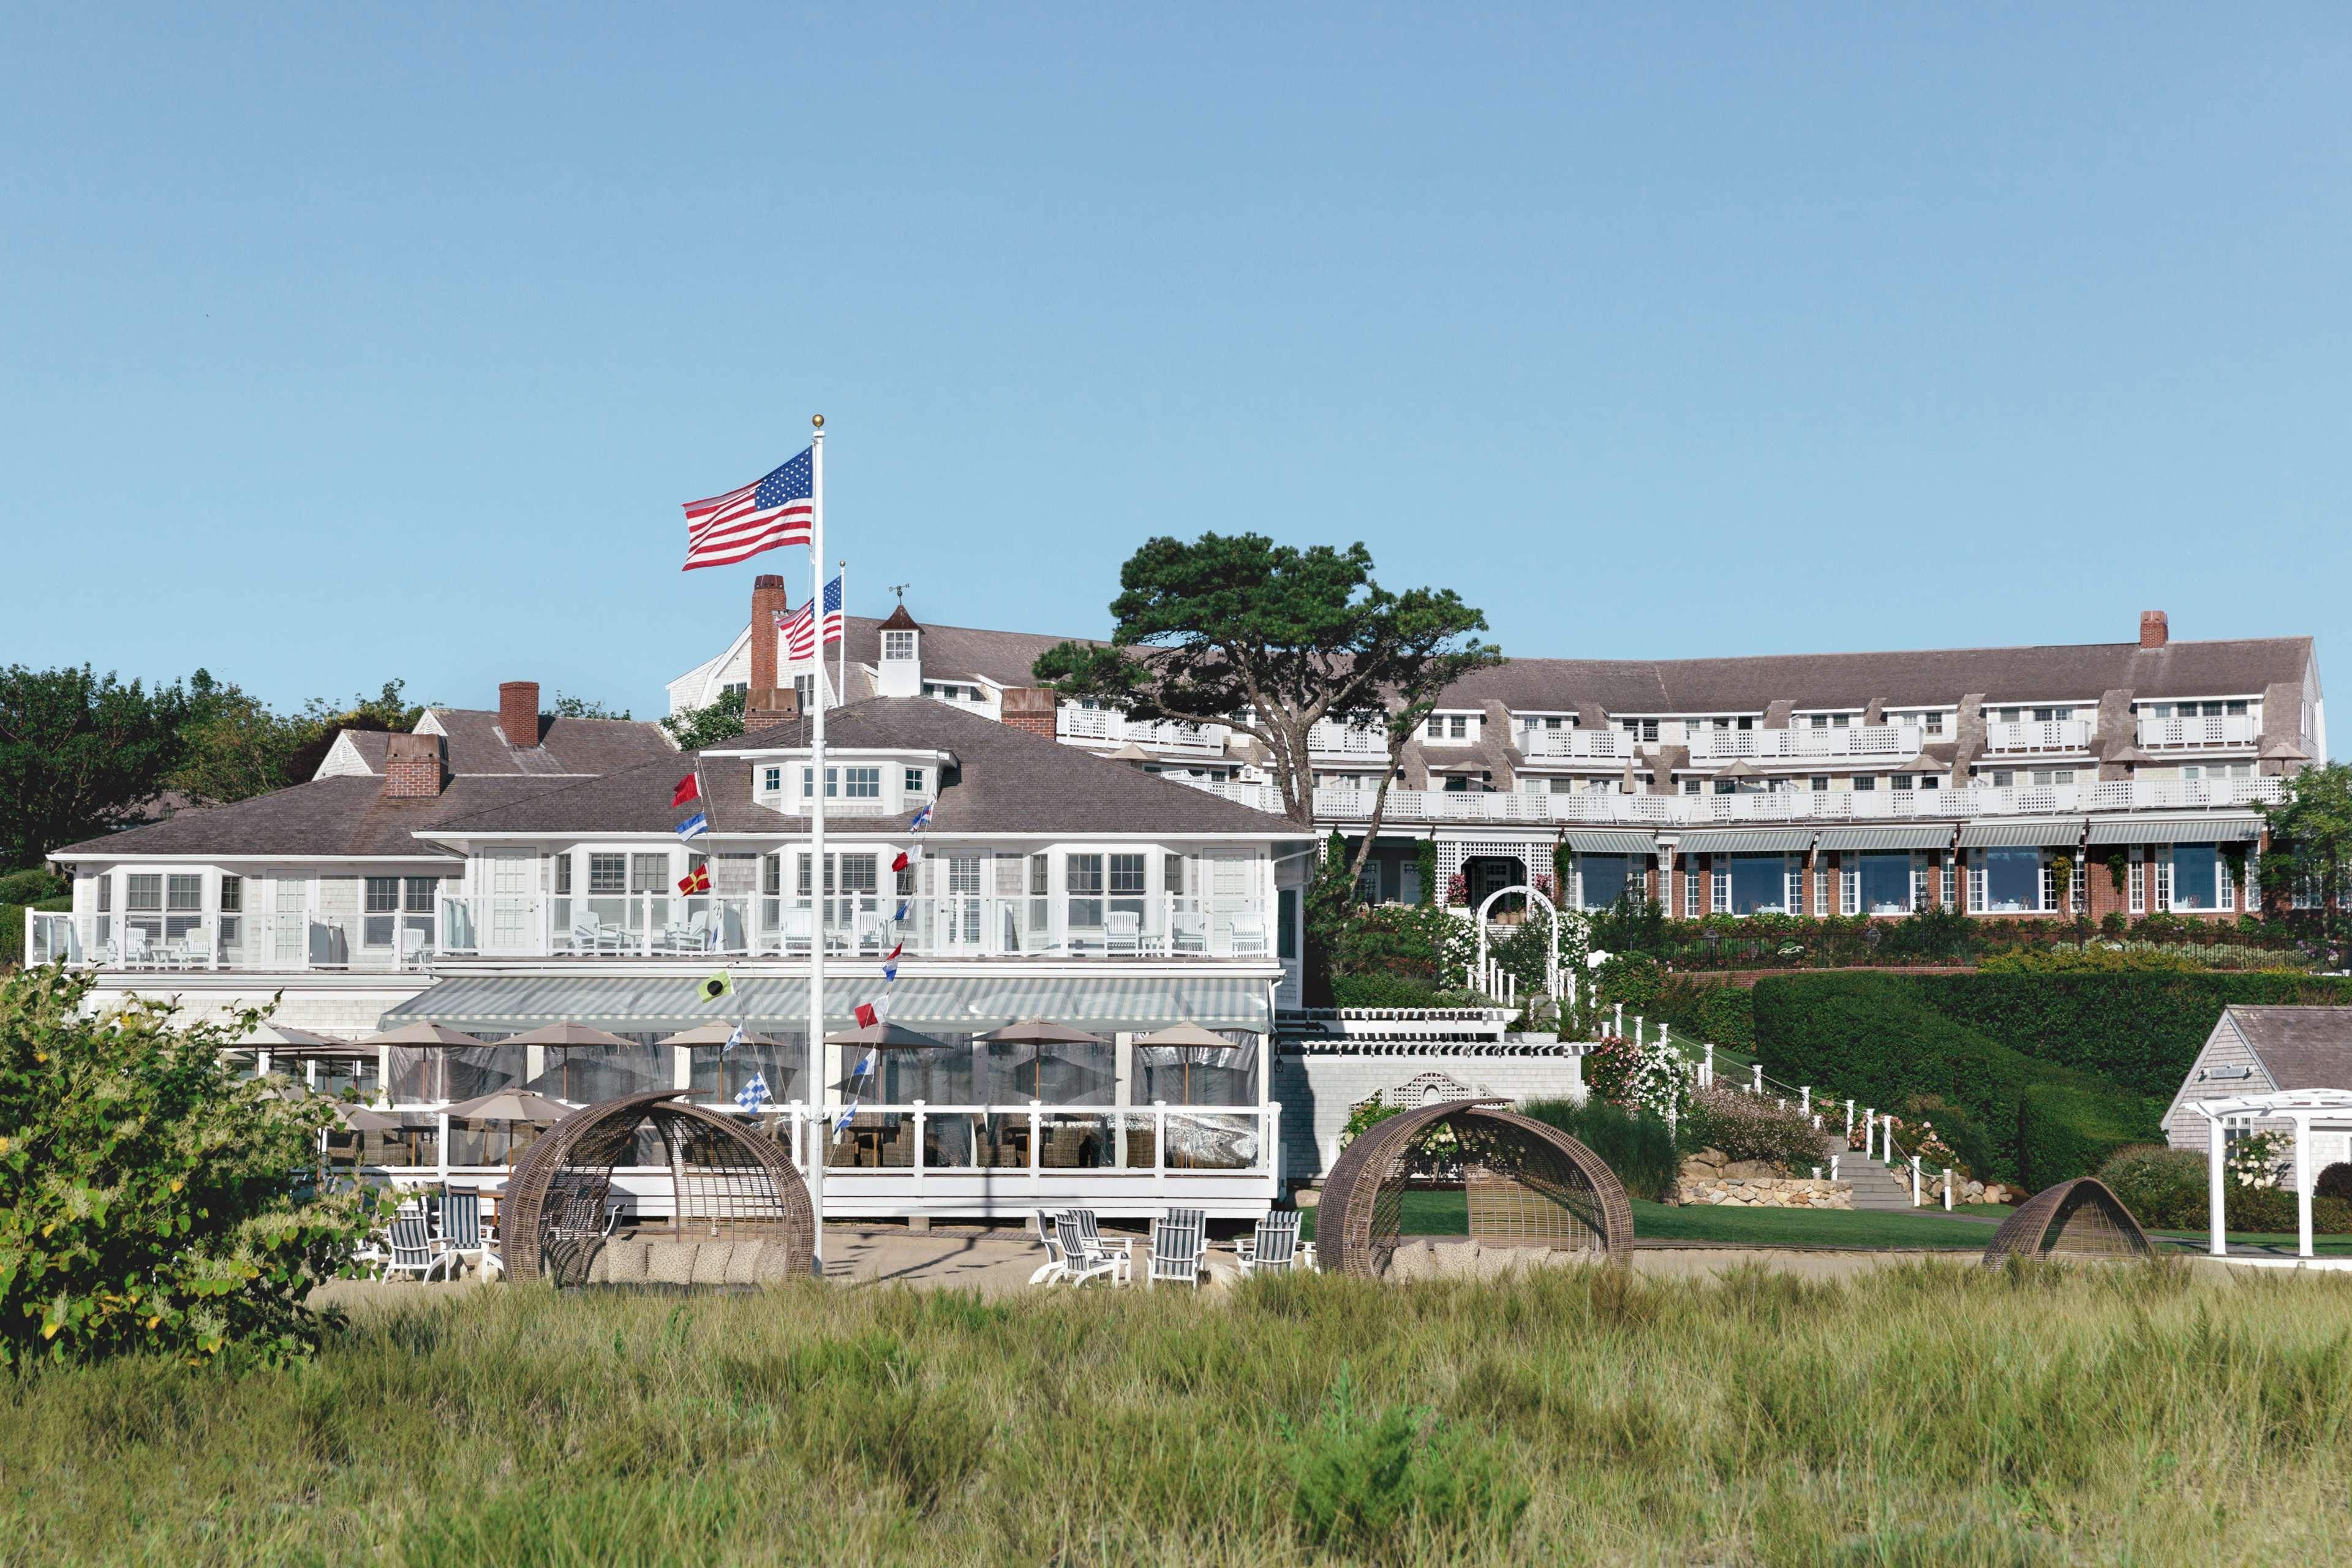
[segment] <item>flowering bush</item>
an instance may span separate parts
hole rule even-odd
[[[1530,884],[1538,894],[1548,902],[1557,903],[1554,890],[1555,885],[1553,875],[1547,873],[1538,873],[1532,879]]]
[[[1641,1046],[1623,1037],[1612,1035],[1594,1042],[1582,1060],[1587,1089],[1610,1103],[1625,1110],[1664,1116],[1680,1111],[1686,1101],[1688,1089],[1686,1063],[1678,1050],[1655,1040]]]
[[[2284,1184],[2289,1154],[2289,1140],[2283,1134],[2273,1131],[2257,1131],[2230,1146],[2226,1165],[2239,1185],[2264,1190]]]
[[[1811,1116],[1793,1105],[1784,1106],[1771,1099],[1717,1084],[1691,1096],[1683,1123],[1681,1141],[1685,1147],[1717,1148],[1734,1161],[1764,1161],[1790,1174],[1807,1175],[1811,1166],[1825,1163],[1823,1134],[1812,1128]]]
[[[1469,903],[1468,885],[1465,874],[1458,871],[1450,876],[1447,882],[1445,902],[1450,907],[1464,907]]]

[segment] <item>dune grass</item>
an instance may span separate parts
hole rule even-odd
[[[1036,1293],[992,1303],[963,1294],[799,1287],[760,1295],[685,1299],[498,1289],[377,1311],[335,1339],[311,1365],[231,1373],[140,1360],[14,1377],[0,1439],[0,1562],[466,1564],[804,1563],[1292,1564],[1356,1561],[1967,1563],[2318,1562],[2339,1538],[2352,1456],[2352,1283],[2302,1277],[2229,1282],[2187,1265],[1991,1271],[1926,1260],[1833,1285],[1747,1270],[1711,1285],[1574,1269],[1504,1283],[1389,1287],[1325,1277],[1263,1280],[1220,1301],[1167,1289]]]

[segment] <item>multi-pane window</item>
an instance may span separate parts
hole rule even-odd
[[[165,933],[166,939],[176,940],[185,936],[201,923],[203,905],[203,877],[196,874],[172,874],[167,879]]]
[[[163,933],[163,878],[161,874],[133,873],[125,876],[124,928],[127,936],[131,932],[142,933],[149,942],[161,941]]]
[[[2147,854],[2143,847],[2135,846],[2130,849],[2127,879],[2130,912],[2134,914],[2145,913],[2147,895],[2144,860]]]
[[[2045,889],[2042,850],[2032,847],[1992,847],[1974,850],[1979,884],[1979,913],[2034,913],[2043,907]]]
[[[912,660],[916,656],[916,633],[910,630],[893,630],[883,633],[883,657],[889,660]]]
[[[854,799],[879,799],[881,792],[881,769],[877,766],[850,766],[843,770],[842,792],[845,797]],[[829,795],[832,770],[828,770]]]
[[[1146,856],[1140,853],[1120,853],[1108,856],[1108,891],[1111,896],[1109,909],[1112,913],[1132,915],[1139,921],[1144,910]]]
[[[630,891],[634,894],[665,893],[670,890],[672,887],[668,854],[662,852],[635,853],[630,856]]]
[[[1853,788],[1855,792],[1871,793],[1876,790],[1877,779],[1872,775],[1856,775],[1853,782]]]
[[[1660,721],[1654,719],[1629,719],[1621,720],[1621,728],[1625,733],[1642,742],[1654,743],[1658,742],[1660,734]]]
[[[1066,922],[1073,932],[1098,930],[1104,926],[1105,855],[1096,854],[1069,854],[1065,860]]]
[[[761,794],[769,795],[782,795],[783,786],[783,768],[780,765],[766,765],[761,768]]]
[[[921,797],[927,793],[926,784],[927,776],[926,770],[920,767],[908,767],[903,770],[902,788],[905,795],[910,797]]]
[[[592,895],[622,894],[627,890],[627,863],[625,855],[598,853],[589,856],[588,892]]]
[[[233,874],[223,874],[220,885],[220,941],[225,947],[234,947],[241,942],[242,877]]]
[[[874,853],[827,855],[824,893],[828,898],[838,892],[858,896],[871,896],[878,891],[879,861]],[[810,857],[802,856],[797,858],[797,891],[802,898],[809,897],[811,883]]]

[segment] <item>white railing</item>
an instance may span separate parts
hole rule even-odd
[[[746,1114],[719,1096],[694,1096],[704,1109],[726,1116],[751,1115],[790,1148],[795,1166],[806,1170],[812,1149],[821,1149],[828,1175],[905,1179],[1024,1173],[1035,1179],[1100,1179],[1108,1184],[1144,1178],[1167,1182],[1271,1173],[1279,1149],[1280,1103],[1230,1108],[1168,1105],[1089,1107],[1046,1103],[933,1104],[921,1101],[859,1107],[837,1136],[830,1125],[842,1105],[827,1104],[823,1127],[812,1126],[813,1108],[799,1100]],[[454,1163],[448,1156],[478,1129],[453,1126],[445,1102],[393,1104],[388,1110],[419,1123],[407,1132],[357,1145],[361,1170],[382,1173],[395,1184],[507,1177],[509,1165]],[[667,1197],[671,1175],[666,1167],[620,1166],[614,1170],[616,1195],[631,1191],[631,1176],[658,1178],[646,1196]],[[402,1154],[433,1153],[430,1163],[388,1163],[396,1142]]]
[[[1423,791],[1390,789],[1383,820],[1402,823],[1581,824],[1672,826],[1750,823],[1855,822],[2143,810],[2244,807],[2275,804],[2283,798],[2283,780],[2257,778],[2163,784],[2128,781],[2000,788],[1987,786],[1946,790],[1815,791],[1801,789],[1699,795]],[[1317,789],[1315,809],[1318,822],[1342,824],[1369,820],[1376,792],[1334,785]],[[1226,781],[1183,781],[1259,810],[1281,814],[1280,792],[1269,784]]]
[[[1927,736],[1919,725],[1886,725],[1814,728],[1808,724],[1779,729],[1717,729],[1710,726],[1692,726],[1689,747],[1694,760],[1744,758],[1784,759],[1872,756],[1907,758],[1916,755]]]
[[[164,928],[136,916],[118,913],[82,920],[66,911],[26,911],[26,955],[31,964],[58,962],[133,972],[297,972],[319,970],[385,973],[422,967],[435,949],[434,915],[422,912],[335,917],[208,912],[202,920],[167,935]],[[383,940],[372,944],[366,937],[380,931]]]
[[[817,910],[807,898],[751,895],[447,895],[443,900],[444,955],[466,957],[701,957],[713,954],[804,959],[819,938],[829,955],[878,957],[897,948],[907,957],[937,958],[1038,955],[1096,958],[1266,958],[1273,954],[1274,932],[1262,907],[1244,894],[1201,898],[1108,893],[1080,896],[952,894],[908,897],[864,892],[827,897]]]
[[[2081,752],[2088,748],[2092,726],[2084,720],[1992,722],[1986,727],[1986,746],[1990,752]]]
[[[1524,752],[1530,756],[1604,760],[1622,759],[1633,754],[1633,738],[1615,729],[1587,729],[1535,730],[1525,731]]]
[[[2163,718],[2143,717],[2138,722],[2138,745],[2152,749],[2252,745],[2256,738],[2255,724],[2252,716],[2242,714]]]
[[[1386,758],[1388,752],[1387,735],[1380,731],[1321,721],[1310,727],[1308,739],[1310,754]]]
[[[1207,726],[1167,721],[1138,721],[1110,710],[1080,708],[1065,705],[1056,710],[1057,738],[1117,743],[1127,742],[1164,750],[1222,754],[1229,731],[1223,726]]]

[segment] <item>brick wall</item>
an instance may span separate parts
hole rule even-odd
[[[1036,688],[1006,688],[1002,694],[1003,721],[1008,726],[1051,740],[1055,737],[1056,698],[1051,689]]]

